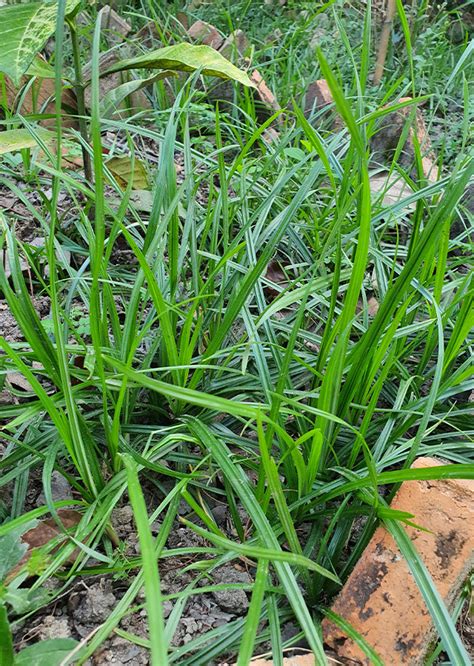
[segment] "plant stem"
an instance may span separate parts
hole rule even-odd
[[[79,120],[79,128],[81,136],[85,144],[89,144],[84,91],[84,84],[80,59],[80,50],[76,26],[74,20],[68,20],[71,36],[73,59],[75,75],[74,87],[76,95]],[[85,145],[82,145],[82,151],[85,177],[88,182],[92,183],[92,170],[90,156]]]
[[[387,2],[384,19],[381,32],[377,57],[373,81],[376,85],[380,83],[383,74],[388,48],[389,41],[396,9],[396,0],[387,0]]]

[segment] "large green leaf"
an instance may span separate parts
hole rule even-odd
[[[14,129],[0,132],[0,155],[28,148],[34,148],[38,146],[38,142],[34,136],[26,129]],[[47,143],[54,139],[54,134],[46,130],[37,130],[36,131],[42,140]]]
[[[13,81],[15,85],[19,85],[21,77],[28,69],[34,58],[54,31],[56,23],[57,7],[57,2],[34,2],[32,3],[0,7],[0,42],[2,46],[0,57],[0,70],[9,76]],[[66,7],[66,14],[70,14],[79,4],[81,0],[67,0]]]
[[[7,575],[21,560],[27,549],[27,544],[21,541],[21,535],[31,527],[31,523],[29,524],[20,526],[1,537],[0,538],[0,583]]]
[[[100,103],[100,112],[101,118],[112,118],[114,114],[124,108],[128,108],[122,104],[127,97],[131,97],[131,107],[134,108],[133,94],[142,89],[150,86],[157,81],[170,76],[177,76],[175,72],[165,70],[145,79],[135,79],[124,83],[108,91]]]
[[[231,79],[239,82],[246,86],[255,87],[247,74],[238,68],[211,47],[203,45],[193,45],[186,42],[152,51],[141,56],[119,61],[104,73],[110,73],[123,70],[144,68],[153,69],[161,69],[191,72],[201,69],[202,73],[226,79]]]
[[[71,638],[60,638],[56,639],[51,639],[39,642],[20,651],[16,656],[14,666],[59,666],[73,649],[77,646],[77,641]]]

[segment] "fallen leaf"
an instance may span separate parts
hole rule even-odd
[[[105,163],[107,167],[115,177],[120,187],[125,190],[132,178],[132,190],[145,190],[149,188],[148,176],[145,168],[143,162],[135,158],[133,164],[131,157],[127,156],[113,157]]]
[[[376,315],[379,309],[379,304],[377,300],[373,295],[372,297],[370,297],[367,303],[367,310],[369,315],[373,317]]]
[[[272,283],[281,287],[284,288],[288,285],[287,277],[280,263],[276,260],[272,260],[268,265],[265,275],[265,278]],[[276,289],[269,285],[264,285],[264,292],[268,302],[270,302],[276,299],[280,294],[282,290]]]
[[[9,570],[6,578],[6,582],[11,581],[28,561],[31,557],[34,550],[45,546],[62,534],[63,532],[53,518],[49,518],[38,522],[36,526],[22,534],[20,538],[19,546],[24,554],[14,567]],[[59,509],[57,512],[65,531],[71,530],[77,526],[82,518],[82,514],[75,510],[69,509]],[[73,563],[77,556],[77,552],[73,552],[69,558],[69,562]]]
[[[37,139],[33,136],[31,132],[25,129],[14,129],[0,132],[0,155],[25,149],[30,149],[38,147]],[[46,144],[51,143],[55,137],[53,133],[43,129],[37,129],[36,132],[39,138]]]

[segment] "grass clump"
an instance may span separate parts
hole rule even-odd
[[[94,577],[106,577],[120,588],[114,607],[81,642],[62,647],[61,663],[84,663],[113,634],[150,653],[151,664],[216,664],[230,656],[243,666],[253,654],[270,650],[277,665],[285,652],[303,638],[322,664],[326,661],[319,623],[380,521],[385,522],[413,567],[419,559],[400,524],[406,519],[387,507],[399,483],[410,478],[473,477],[472,365],[473,283],[469,254],[473,220],[464,196],[474,169],[468,150],[468,45],[444,43],[446,69],[427,65],[438,45],[429,36],[447,17],[415,18],[417,39],[430,49],[423,63],[412,47],[391,54],[382,86],[372,87],[369,76],[374,60],[371,13],[352,5],[347,13],[337,2],[295,17],[279,9],[287,31],[278,57],[264,39],[280,20],[278,12],[263,32],[253,20],[269,11],[241,1],[220,15],[222,31],[252,18],[255,61],[279,90],[285,111],[262,122],[246,89],[234,88],[234,104],[208,104],[198,72],[173,81],[173,100],[162,81],[152,83],[151,110],[102,118],[99,59],[104,37],[94,9],[87,9],[95,27],[80,34],[92,48],[92,109],[85,134],[62,128],[60,101],[56,102],[57,141],[76,140],[91,163],[93,180],[70,168],[42,139],[37,116],[6,115],[5,126],[22,123],[39,146],[2,157],[0,183],[44,242],[37,252],[19,230],[22,217],[7,210],[1,215],[2,242],[9,269],[0,272],[0,290],[19,334],[0,337],[2,378],[14,399],[0,405],[3,445],[0,483],[5,492],[0,529],[1,552],[13,543],[19,557],[4,571],[0,615],[4,655],[13,660],[11,634],[22,637],[23,623]],[[420,145],[414,141],[414,164],[399,166],[400,144],[383,172],[405,189],[397,200],[374,192],[371,141],[380,121],[410,92],[431,95],[425,111],[430,127],[455,99],[455,122],[448,136],[437,140],[444,168],[435,182],[424,178]],[[235,590],[250,595],[246,612],[181,642],[173,640],[190,600]],[[428,574],[423,571],[417,578],[451,663],[469,663],[466,650]],[[311,78],[326,78],[342,125],[334,130],[319,112],[308,119],[293,98]],[[12,574],[24,551],[20,537],[48,515],[56,521],[57,533]],[[165,28],[160,39],[171,39],[175,19],[145,1],[122,10],[138,28],[147,16]],[[60,15],[56,35],[56,97],[59,101],[70,48]],[[348,54],[340,68],[324,45],[335,28]],[[231,562],[250,572],[250,582],[220,580],[217,573]],[[185,582],[177,592],[160,589],[160,574],[172,566]],[[416,456],[436,456],[450,464],[428,470],[409,469]],[[129,174],[123,183],[106,163],[116,155],[129,159]],[[323,18],[328,30],[317,53],[311,43],[311,28]],[[117,512],[131,504],[134,522],[124,534],[117,525]],[[55,473],[68,481],[69,497],[58,500],[51,485]],[[145,607],[150,634],[139,632],[129,620]],[[76,524],[67,530],[60,519],[64,506],[76,510]],[[134,174],[143,166],[150,190],[134,190]],[[270,141],[265,131],[279,116],[278,139]],[[211,20],[217,4],[189,14]],[[36,507],[28,490],[36,484],[43,494]],[[171,539],[181,528],[189,536],[184,546]],[[282,630],[293,621],[297,629],[289,639]],[[47,317],[37,311],[40,297],[47,305]],[[140,546],[130,549],[130,538],[137,533]]]

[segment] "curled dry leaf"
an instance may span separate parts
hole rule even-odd
[[[276,260],[272,260],[268,265],[265,277],[270,282],[283,288],[285,288],[288,284],[286,275],[280,263]],[[282,291],[271,286],[267,285],[264,288],[264,292],[267,299],[270,302],[276,299]]]
[[[52,517],[41,521],[33,528],[24,533],[21,537],[20,541],[28,547],[20,562],[7,574],[6,582],[13,579],[24,565],[31,557],[33,550],[44,547],[63,533],[56,522]],[[65,531],[71,531],[78,525],[83,515],[74,509],[59,509],[57,512]],[[73,564],[78,554],[75,550],[70,556],[68,561]]]

